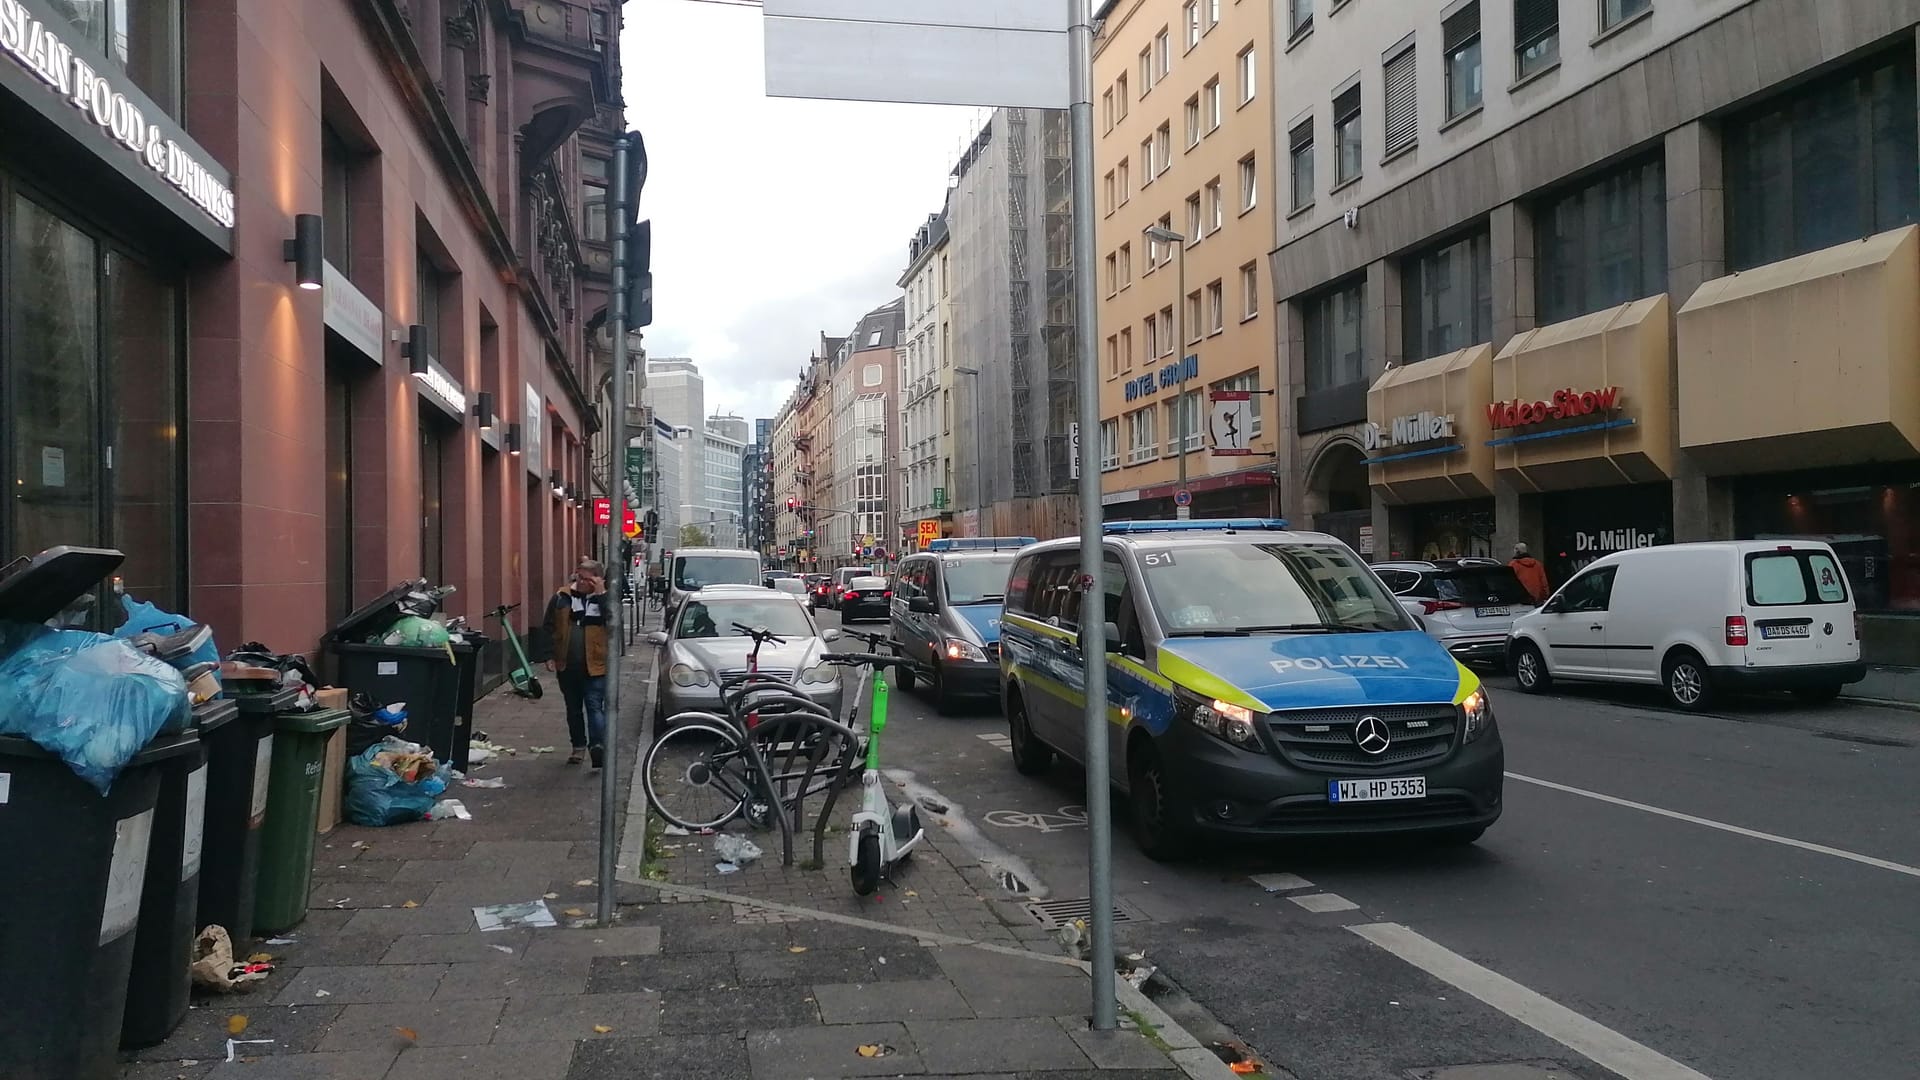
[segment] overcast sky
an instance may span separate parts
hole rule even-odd
[[[690,356],[704,373],[707,409],[770,418],[784,401],[820,332],[846,335],[861,315],[895,298],[911,235],[944,201],[946,175],[986,114],[977,109],[775,99],[765,97],[760,10],[691,0],[651,0],[626,6],[623,57],[628,120],[646,139],[650,168],[640,215],[652,220],[655,322],[645,333],[650,357]]]

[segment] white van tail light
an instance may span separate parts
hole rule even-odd
[[[1746,646],[1749,642],[1748,620],[1743,616],[1734,615],[1726,617],[1725,624],[1725,643],[1729,646]]]

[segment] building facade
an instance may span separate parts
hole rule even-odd
[[[529,3],[456,0],[189,0],[183,3],[89,5],[7,0],[0,31],[0,332],[1,561],[63,543],[123,548],[125,590],[211,624],[222,638],[311,653],[332,622],[402,579],[423,575],[458,586],[448,609],[476,620],[491,606],[541,596],[590,545],[585,508],[597,315],[606,303],[606,176],[611,143],[623,131],[618,90],[620,5],[609,0],[541,0],[560,20],[527,18]]]
[[[646,366],[645,403],[653,409],[656,417],[674,427],[701,427],[707,418],[703,377],[694,361],[683,358],[649,359]]]
[[[709,419],[697,434],[690,431],[690,440],[699,447],[698,469],[691,471],[687,504],[681,515],[687,527],[697,527],[712,546],[739,547],[744,545],[742,464],[746,443],[738,437],[747,430],[746,422],[736,417],[715,417]]]
[[[1001,108],[995,112],[956,164],[948,199],[949,253],[951,257],[953,394],[954,530],[958,535],[1065,535],[1077,528],[1076,466],[1073,450],[1077,395],[1073,307],[1071,144],[1065,112]]]
[[[897,397],[898,351],[905,329],[904,299],[897,299],[865,315],[842,343],[829,370],[832,406],[830,450],[834,479],[825,504],[818,504],[821,547],[834,566],[876,561],[899,550],[893,496],[895,468],[900,446]]]
[[[903,451],[897,472],[902,551],[918,551],[922,538],[946,535],[952,519],[949,497],[952,462],[949,418],[952,372],[950,348],[952,314],[947,219],[944,211],[929,218],[909,244],[909,263],[898,283],[904,291],[906,327],[899,378]]]
[[[690,429],[675,428],[657,419],[653,421],[652,441],[655,500],[649,507],[655,514],[653,529],[648,534],[651,553],[657,555],[659,549],[671,549],[679,545],[684,521],[681,494],[685,489],[685,477],[688,469],[686,437]]]
[[[1287,411],[1299,518],[1348,538],[1374,558],[1506,553],[1521,540],[1543,554],[1555,585],[1609,551],[1674,541],[1812,536],[1835,543],[1859,597],[1868,660],[1908,663],[1920,648],[1920,228],[1920,159],[1915,86],[1917,6],[1880,0],[1769,0],[1456,3],[1446,7],[1301,1],[1274,27],[1280,99],[1274,138],[1289,154],[1271,268],[1292,401]]]
[[[1100,456],[1106,517],[1173,518],[1183,455],[1193,517],[1278,514],[1277,466],[1282,443],[1276,422],[1275,320],[1263,298],[1264,265],[1274,237],[1272,185],[1274,91],[1267,83],[1274,4],[1226,0],[1107,0],[1095,44],[1096,185],[1101,387]],[[1250,439],[1227,435],[1226,453],[1215,454],[1210,391],[1250,391]]]

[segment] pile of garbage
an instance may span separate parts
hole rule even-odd
[[[344,809],[348,819],[361,826],[382,827],[425,819],[434,811],[437,799],[446,789],[448,780],[430,748],[389,735],[351,758]]]

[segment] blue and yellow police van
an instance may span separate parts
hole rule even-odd
[[[1083,642],[1105,652],[1108,692],[1105,752],[1115,785],[1128,795],[1136,843],[1151,857],[1174,858],[1199,832],[1254,837],[1419,832],[1461,844],[1475,841],[1501,814],[1504,759],[1493,711],[1478,678],[1421,629],[1357,553],[1332,535],[1295,531],[1277,519],[1108,522],[1103,539],[1104,626],[1082,634],[1079,540],[1065,537],[1021,549],[1009,576],[1000,627],[1002,694],[1017,769],[1041,774],[1058,755],[1085,763]]]
[[[997,697],[1000,688],[999,643],[1002,603],[1010,569],[1020,548],[1036,543],[1034,537],[969,537],[931,540],[924,551],[902,559],[893,576],[889,630],[898,650],[916,662],[913,668],[898,671],[899,686],[908,690],[923,678],[937,710],[945,713],[960,697]]]

